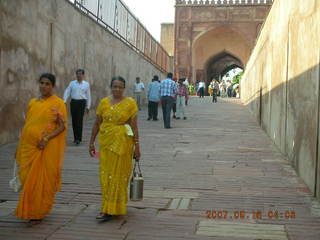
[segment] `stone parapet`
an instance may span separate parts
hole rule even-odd
[[[176,0],[176,6],[185,5],[191,5],[195,6],[204,5],[208,6],[209,5],[217,5],[221,6],[222,5],[226,6],[237,5],[253,5],[251,4],[258,5],[270,5],[272,4],[274,0]]]

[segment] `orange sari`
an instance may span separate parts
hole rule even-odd
[[[57,118],[63,118],[66,127],[67,116],[66,107],[62,99],[54,95],[44,100],[33,99],[29,102],[26,121],[20,139],[16,157],[19,168],[19,178],[23,186],[16,212],[16,216],[22,219],[41,219],[50,212],[56,192],[60,190],[61,184],[61,170],[65,145],[66,129],[57,136],[51,139],[43,150],[37,149],[37,144],[40,139],[54,131],[57,127]]]

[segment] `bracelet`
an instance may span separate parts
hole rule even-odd
[[[93,147],[94,147],[94,144],[91,144],[88,146]]]
[[[43,139],[45,142],[49,142],[47,141],[49,140],[47,136],[43,137]]]

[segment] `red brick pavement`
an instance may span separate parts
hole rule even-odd
[[[142,149],[142,168],[145,179],[145,199],[141,202],[128,202],[128,216],[118,217],[110,222],[100,223],[95,220],[95,215],[99,212],[100,200],[100,192],[98,172],[98,159],[88,157],[87,146],[92,121],[86,121],[84,143],[79,146],[73,146],[70,133],[69,135],[64,166],[62,191],[57,194],[54,209],[40,225],[29,227],[22,221],[15,218],[13,212],[19,196],[8,189],[8,180],[10,179],[15,143],[0,147],[0,239],[48,239],[52,240],[97,239],[155,240],[160,239],[179,240],[203,239],[236,240],[268,239],[279,240],[274,237],[265,238],[262,231],[257,233],[252,230],[243,229],[238,233],[228,229],[212,229],[211,237],[201,235],[201,223],[208,214],[212,218],[210,224],[233,223],[235,228],[245,222],[252,226],[284,226],[285,238],[292,240],[320,240],[320,210],[303,181],[297,176],[284,157],[274,146],[245,108],[236,100],[221,100],[216,104],[212,104],[209,98],[201,99],[193,98],[187,108],[188,120],[172,120],[173,129],[164,129],[162,122],[146,121],[147,115],[145,111],[140,111],[139,121]],[[186,199],[187,209],[168,210],[174,201],[178,202],[182,199]]]

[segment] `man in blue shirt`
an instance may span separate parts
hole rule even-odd
[[[170,123],[170,119],[171,111],[176,93],[177,91],[177,87],[176,83],[172,80],[173,74],[168,72],[167,77],[167,78],[161,81],[160,86],[160,92],[162,104],[163,117],[164,123],[164,128],[171,128]]]
[[[152,80],[148,87],[148,119],[146,120],[150,120],[153,119],[153,121],[157,121],[158,119],[158,104],[160,100],[160,88],[159,77],[156,75],[155,75]]]

